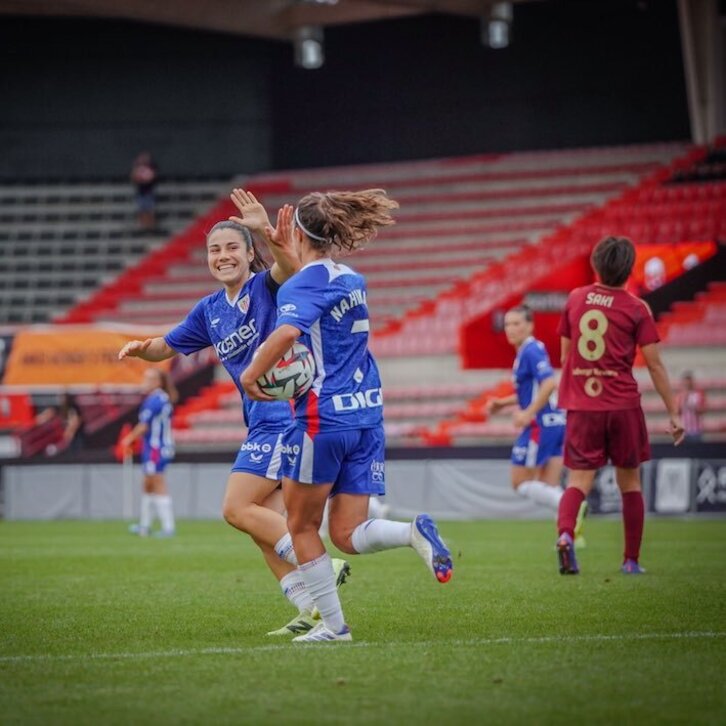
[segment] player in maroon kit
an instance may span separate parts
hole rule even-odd
[[[564,462],[569,469],[568,486],[559,504],[557,549],[561,574],[578,574],[573,537],[576,518],[580,505],[590,491],[596,471],[610,460],[616,468],[617,483],[621,491],[625,534],[623,574],[640,574],[645,571],[638,564],[644,521],[644,507],[640,479],[640,464],[650,458],[650,447],[638,389],[632,370],[637,345],[640,347],[654,385],[665,405],[670,418],[669,431],[676,446],[683,440],[684,430],[666,370],[661,361],[658,348],[659,336],[650,310],[646,303],[623,289],[635,262],[635,250],[631,241],[625,238],[608,237],[596,245],[591,256],[591,264],[599,279],[597,283],[576,289],[570,293],[560,323],[562,370],[558,404],[567,411]]]

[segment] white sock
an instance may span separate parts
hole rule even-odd
[[[326,502],[321,523],[321,526],[319,530],[319,534],[321,538],[325,538],[329,536],[329,502]]]
[[[274,546],[275,551],[279,558],[293,565],[298,566],[298,561],[293,547],[291,535],[287,533],[282,536]]]
[[[155,497],[156,501],[156,507],[159,519],[161,523],[161,527],[164,532],[173,532],[175,529],[175,523],[172,506],[172,501],[170,495],[158,495]]]
[[[519,495],[529,499],[538,504],[546,506],[554,510],[558,509],[563,490],[557,486],[550,486],[540,481],[532,480],[524,482],[518,486],[516,490]]]
[[[375,496],[369,496],[368,515],[369,518],[378,518],[385,519],[389,509],[389,507],[381,502],[379,498]]]
[[[139,528],[147,530],[151,527],[153,517],[152,513],[153,501],[153,495],[143,493],[141,497]]]
[[[400,547],[411,546],[411,523],[377,519],[369,519],[357,526],[351,536],[351,542],[355,550],[360,554],[366,554]]]
[[[344,624],[344,618],[336,586],[336,580],[331,560],[327,552],[319,557],[309,562],[300,565],[299,569],[306,589],[320,613],[324,624],[327,628],[336,633],[340,632]]]
[[[285,597],[301,612],[311,613],[314,606],[312,599],[307,591],[301,574],[299,570],[293,570],[280,580],[280,586]]]

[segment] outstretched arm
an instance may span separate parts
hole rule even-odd
[[[485,408],[487,414],[493,414],[508,406],[513,405],[517,403],[517,396],[513,393],[506,397],[494,398],[487,401]]]
[[[264,207],[255,197],[253,193],[240,189],[234,189],[230,197],[240,213],[239,217],[233,216],[228,219],[248,228],[257,238],[264,241],[273,257],[274,263],[271,269],[272,277],[278,284],[282,284],[300,268],[301,264],[292,240],[292,224],[293,206],[285,205],[278,213],[277,228],[273,228]]]
[[[676,446],[682,442],[685,434],[683,425],[678,412],[678,407],[670,383],[667,371],[661,360],[657,343],[642,346],[641,350],[655,388],[663,401],[668,412],[670,420],[669,425],[669,431]]]
[[[125,344],[119,352],[118,357],[119,360],[129,357],[135,357],[150,362],[159,362],[175,356],[178,353],[168,345],[163,337],[157,337],[144,340],[132,340]]]
[[[265,394],[259,387],[257,379],[273,367],[278,360],[290,349],[301,333],[300,329],[288,324],[283,324],[272,333],[259,347],[249,366],[241,373],[240,380],[246,395],[253,400],[269,401],[273,399]]]

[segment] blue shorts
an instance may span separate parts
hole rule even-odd
[[[142,450],[141,458],[142,470],[145,475],[153,475],[163,473],[166,467],[173,458],[173,452],[166,449],[154,448],[146,448]]]
[[[513,465],[529,467],[540,467],[547,463],[551,458],[562,456],[563,452],[565,425],[560,425],[545,427],[528,426],[520,434],[516,440],[512,449],[511,461]]]
[[[371,495],[385,495],[385,439],[383,427],[317,433],[313,439],[302,429],[290,428],[285,435],[283,450],[283,475],[297,482],[309,484],[333,484],[330,496],[340,493]]]
[[[241,446],[231,471],[249,473],[277,481],[281,478],[281,467],[283,432],[267,432],[250,430],[247,439]]]

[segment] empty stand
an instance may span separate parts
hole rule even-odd
[[[665,345],[676,347],[701,347],[726,346],[726,282],[712,282],[706,291],[697,294],[695,300],[691,302],[676,303],[669,312],[662,315],[659,324],[659,330]]]
[[[367,275],[373,330],[385,334],[388,326],[420,312],[511,254],[538,246],[542,240],[589,210],[600,208],[605,202],[672,160],[684,147],[678,143],[640,146],[481,156],[301,171],[256,176],[244,182],[261,197],[272,215],[280,206],[316,189],[382,186],[401,203],[396,226],[382,231],[379,239],[349,261]],[[204,261],[203,235],[212,223],[235,212],[229,201],[223,201],[125,275],[112,282],[68,315],[72,321],[93,320],[166,325],[176,323],[199,297],[215,288]]]
[[[133,188],[126,182],[105,183],[21,184],[0,186],[0,322],[13,324],[49,321],[61,315],[70,307],[104,283],[112,280],[127,267],[162,245],[169,235],[180,229],[220,195],[220,181],[167,181],[159,184],[157,198],[157,220],[159,228],[153,235],[140,230],[137,225]]]

